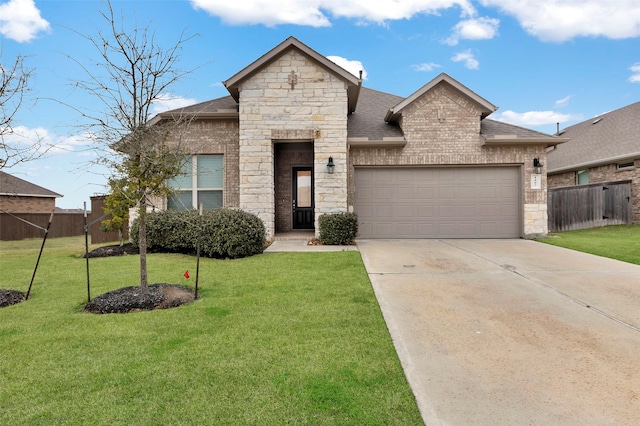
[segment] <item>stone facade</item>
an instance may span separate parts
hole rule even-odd
[[[546,160],[545,148],[541,146],[515,147],[485,147],[480,144],[480,110],[474,103],[454,89],[444,84],[440,84],[407,107],[400,124],[407,142],[403,148],[352,148],[350,153],[349,188],[349,205],[352,209],[354,194],[354,169],[360,166],[436,165],[445,166],[480,165],[521,165],[522,175],[523,237],[535,237],[547,234],[546,177],[542,175],[542,189],[531,189],[532,159],[538,157],[543,164]]]
[[[589,183],[611,182],[614,181],[631,180],[632,218],[633,222],[640,222],[640,160],[634,160],[634,167],[618,169],[617,164],[610,164],[588,168],[589,174]],[[568,186],[572,186],[577,184],[577,171],[569,171],[548,176],[549,188],[554,188]]]
[[[275,234],[274,143],[306,141],[314,143],[315,223],[322,213],[347,210],[347,90],[346,83],[294,48],[288,51],[242,83],[239,92],[239,207],[257,215],[264,221],[269,238]],[[326,164],[331,155],[336,163],[336,172],[330,176],[326,171]]]

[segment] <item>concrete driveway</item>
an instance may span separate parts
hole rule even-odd
[[[358,240],[358,246],[410,385],[414,392],[425,423],[432,425],[640,425],[640,266],[625,263],[524,240]]]

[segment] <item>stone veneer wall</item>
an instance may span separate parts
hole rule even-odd
[[[447,166],[464,165],[521,165],[522,175],[523,235],[528,238],[546,235],[548,231],[546,191],[546,176],[542,174],[542,190],[532,190],[530,186],[533,158],[538,157],[542,163],[546,163],[546,153],[544,147],[529,146],[525,147],[482,147],[480,140],[480,111],[474,103],[446,83],[441,83],[405,108],[401,124],[407,143],[403,148],[352,148],[350,154],[349,183],[349,204],[352,209],[354,195],[353,191],[354,167],[361,166],[413,165],[443,165]]]
[[[296,49],[290,49],[263,69],[241,83],[240,91],[239,172],[239,204],[242,209],[258,215],[266,225],[268,238],[275,234],[274,142],[290,141],[314,141],[315,223],[320,214],[347,210],[347,143],[347,87],[345,82],[333,75]],[[325,171],[329,155],[333,157],[336,167],[335,173],[330,175]],[[295,72],[295,85],[291,87],[290,72]]]
[[[634,161],[635,167],[619,170],[616,164],[609,164],[601,166],[589,168],[589,183],[594,183],[627,180],[631,180],[632,222],[640,222],[640,159]],[[576,177],[576,171],[571,171],[548,176],[549,187],[554,188],[566,186],[572,186],[577,184]]]

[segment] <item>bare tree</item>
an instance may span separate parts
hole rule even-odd
[[[106,11],[100,12],[110,27],[107,33],[100,32],[95,36],[84,36],[98,53],[98,60],[91,66],[78,62],[84,69],[89,79],[76,84],[102,105],[103,110],[97,113],[82,111],[90,124],[90,131],[106,150],[100,157],[101,162],[110,167],[114,174],[114,179],[125,179],[127,194],[123,194],[122,200],[133,196],[137,205],[139,229],[140,269],[140,287],[147,289],[147,261],[146,222],[147,208],[155,197],[163,197],[171,192],[167,185],[167,179],[178,175],[185,155],[175,137],[178,127],[185,124],[178,116],[170,122],[149,125],[151,106],[168,92],[169,87],[192,71],[182,71],[177,68],[182,46],[193,37],[185,37],[183,33],[171,47],[165,49],[156,43],[154,34],[149,27],[126,30],[123,23],[117,23],[111,3],[106,1]]]
[[[32,76],[32,71],[25,66],[25,57],[20,55],[11,64],[3,64],[2,59],[2,52],[0,49],[0,169],[9,168],[19,163],[33,160],[38,158],[46,152],[42,145],[42,141],[39,137],[35,142],[22,135],[16,134],[14,126],[15,116],[24,104],[29,88],[29,81]],[[20,142],[19,138],[24,138],[24,143]]]

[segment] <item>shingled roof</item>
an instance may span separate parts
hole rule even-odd
[[[551,135],[533,130],[510,124],[489,119],[484,119],[481,123],[481,137],[483,145],[492,146],[536,145],[552,146],[564,143],[569,139]]]
[[[570,141],[549,152],[547,158],[549,173],[584,169],[590,167],[640,158],[640,101],[632,104],[587,120],[567,128],[561,132],[560,136],[570,138]]]
[[[11,196],[24,196],[33,197],[56,198],[64,197],[62,195],[54,192],[4,172],[0,171],[0,195]]]

